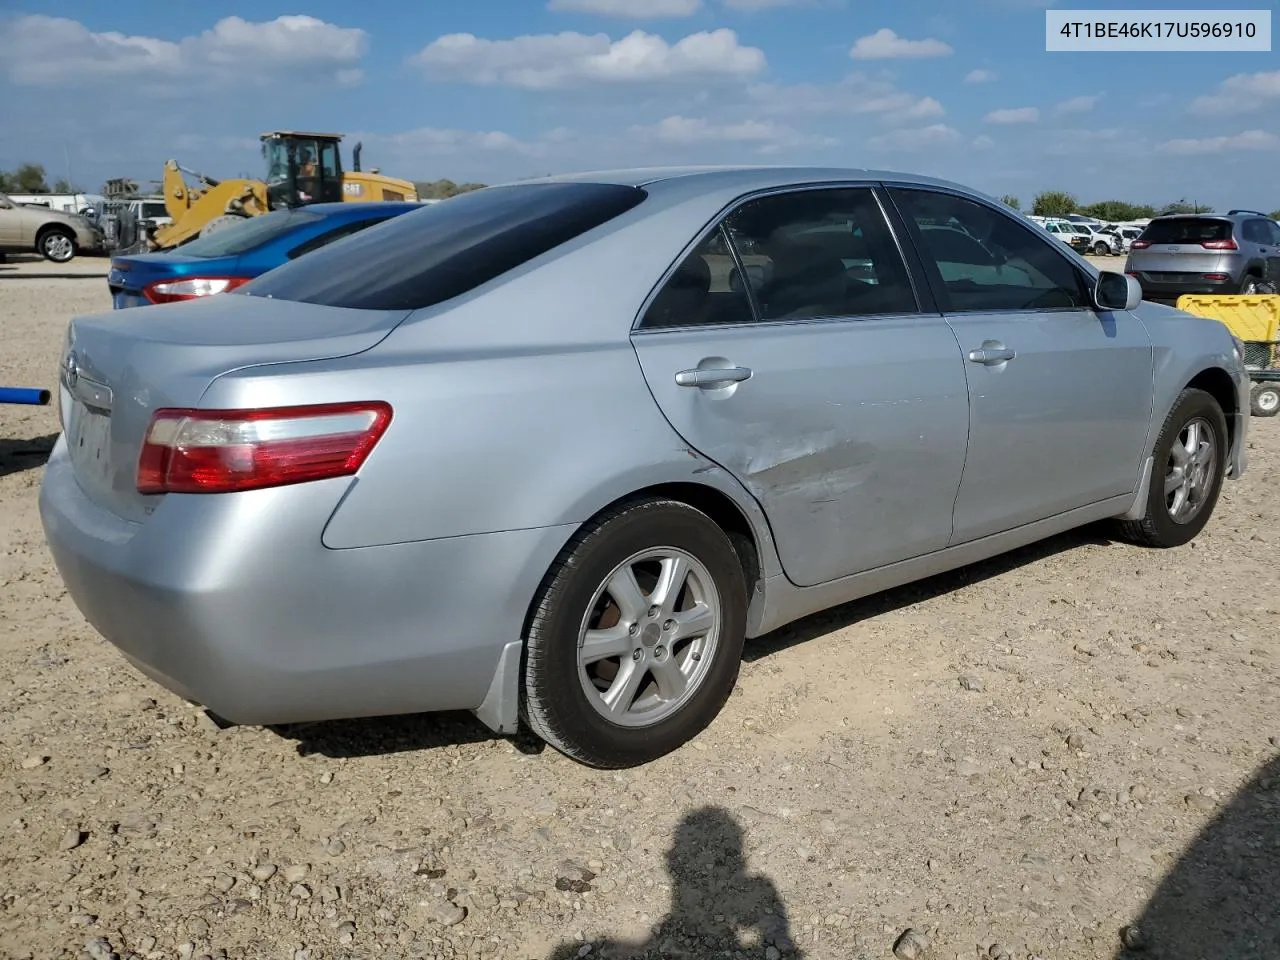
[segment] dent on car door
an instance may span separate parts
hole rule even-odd
[[[876,195],[869,186],[790,191],[746,200],[684,256],[649,304],[632,339],[646,378],[662,411],[687,443],[732,473],[761,504],[769,519],[785,572],[798,585],[813,585],[942,548],[950,540],[952,508],[964,462],[967,409],[963,366],[953,334],[939,314],[924,311]]]
[[[953,543],[961,543],[1132,492],[1139,477],[1151,418],[1153,365],[1151,342],[1140,319],[1124,311],[1096,311],[1089,278],[1048,238],[979,200],[939,190],[899,187],[890,192],[920,250],[937,298],[960,343],[968,379],[970,417],[968,455],[955,509]],[[942,233],[928,226],[947,215],[965,224],[970,237]]]

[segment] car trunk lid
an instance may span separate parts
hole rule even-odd
[[[351,310],[231,294],[183,303],[76,318],[70,326],[60,365],[60,414],[64,435],[77,480],[87,496],[98,505],[125,519],[142,522],[152,512],[159,498],[138,494],[136,486],[137,459],[154,411],[164,407],[197,407],[212,380],[226,373],[257,364],[322,360],[352,355],[372,348],[409,314],[405,311]]]

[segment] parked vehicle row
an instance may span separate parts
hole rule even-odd
[[[1240,344],[1223,325],[1143,301],[1135,278],[1104,272],[990,198],[945,181],[853,170],[750,168],[564,176],[487,188],[366,226],[221,295],[73,319],[60,360],[60,435],[43,476],[39,507],[46,536],[69,593],[91,623],[148,676],[236,723],[273,723],[464,708],[501,733],[521,722],[567,755],[600,768],[639,765],[677,748],[713,721],[735,685],[744,640],[848,600],[954,568],[1093,521],[1117,518],[1129,539],[1158,548],[1188,543],[1208,522],[1225,478],[1243,475],[1250,410]]]

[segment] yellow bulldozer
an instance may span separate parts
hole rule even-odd
[[[376,168],[362,173],[360,163],[361,144],[357,143],[352,154],[352,171],[343,171],[339,146],[342,134],[289,131],[274,131],[260,135],[267,171],[265,180],[238,179],[218,180],[185,168],[172,159],[165,163],[162,189],[165,206],[171,222],[157,228],[146,241],[150,250],[167,250],[246,218],[276,210],[320,202],[365,202],[418,200],[413,182],[381,175]],[[184,174],[198,180],[199,186],[189,185]]]

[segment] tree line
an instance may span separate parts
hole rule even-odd
[[[1046,190],[1033,197],[1030,213],[1037,216],[1059,217],[1074,213],[1094,217],[1105,222],[1118,222],[1149,218],[1165,214],[1214,212],[1208,206],[1181,200],[1163,205],[1137,204],[1116,200],[1106,200],[1082,205],[1075,196],[1065,191]],[[59,178],[49,187],[45,167],[36,163],[23,163],[11,171],[0,170],[0,192],[22,194],[47,193],[75,193],[81,191],[63,178]],[[485,184],[471,182],[457,183],[448,179],[414,182],[421,199],[443,199],[483,188]],[[1004,195],[1000,200],[1014,210],[1022,211],[1021,200],[1015,195]],[[1280,209],[1270,213],[1272,219],[1280,220]]]
[[[21,194],[52,193],[60,194],[81,192],[64,178],[56,179],[51,188],[48,183],[45,169],[42,165],[34,163],[23,163],[11,171],[0,170],[0,192]]]
[[[1082,205],[1075,196],[1065,191],[1049,190],[1036,195],[1033,199],[1030,213],[1035,216],[1062,217],[1071,214],[1080,214],[1111,223],[1151,218],[1156,216],[1170,214],[1194,214],[1215,212],[1211,206],[1195,203],[1188,203],[1185,199],[1159,206],[1147,204],[1136,204],[1115,200],[1108,200]],[[1001,196],[1001,202],[1015,210],[1021,210],[1020,198],[1012,195]],[[1280,209],[1268,214],[1273,220],[1280,220]]]

